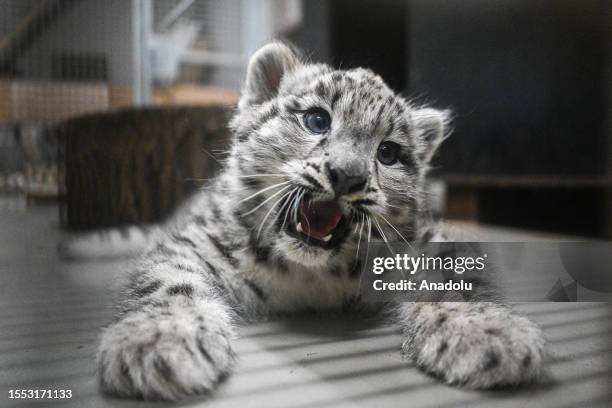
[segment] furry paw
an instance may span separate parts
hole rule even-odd
[[[102,335],[98,356],[98,375],[101,388],[106,393],[126,397],[151,399],[175,400],[188,396],[210,392],[229,372],[235,359],[230,342],[232,331],[229,315],[225,309],[219,305],[207,303],[196,306],[183,306],[173,305],[163,308],[146,308],[126,314],[123,319],[106,329]]]
[[[482,389],[487,388],[519,385],[535,381],[541,376],[544,357],[544,346],[545,342],[540,329],[528,319],[513,313],[507,308],[491,304],[456,303],[451,306],[447,304],[423,304],[416,306],[412,316],[413,320],[406,329],[407,338],[402,347],[403,354],[413,359],[420,368],[447,383]]]

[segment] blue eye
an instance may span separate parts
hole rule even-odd
[[[316,134],[320,134],[325,132],[330,129],[331,123],[331,119],[328,113],[324,110],[320,108],[314,108],[307,111],[304,116],[304,123],[307,128],[312,132]]]
[[[377,157],[380,162],[385,165],[390,165],[394,164],[398,161],[398,157],[400,150],[400,145],[396,143],[388,141],[384,141],[379,145],[377,153]]]

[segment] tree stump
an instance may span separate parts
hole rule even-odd
[[[227,127],[228,109],[220,107],[168,108],[127,109],[122,111],[88,115],[69,120],[60,126],[62,141],[60,149],[60,160],[63,164],[65,173],[65,189],[60,207],[62,224],[70,229],[83,230],[132,224],[151,223],[163,220],[190,194],[204,183],[195,179],[211,178],[219,166],[213,156],[215,151],[228,149],[230,137]]]

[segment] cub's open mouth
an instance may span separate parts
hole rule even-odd
[[[349,223],[338,204],[335,200],[321,201],[312,201],[308,198],[304,198],[301,202],[297,211],[297,223],[291,223],[287,227],[286,231],[290,235],[298,238],[308,245],[316,246],[327,249],[338,247],[346,237],[350,229]]]

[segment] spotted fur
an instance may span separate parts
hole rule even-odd
[[[392,92],[378,76],[367,69],[335,70],[326,65],[305,63],[295,51],[280,43],[272,43],[257,51],[250,61],[242,97],[230,125],[235,138],[224,171],[208,190],[192,199],[156,237],[135,266],[123,298],[119,320],[104,331],[99,348],[98,371],[102,391],[122,396],[172,400],[212,391],[231,370],[234,362],[232,343],[236,321],[256,319],[273,314],[312,310],[338,310],[360,307],[358,287],[362,266],[355,262],[355,253],[368,242],[393,237],[416,242],[429,235],[423,205],[423,183],[431,158],[447,134],[448,112],[413,104]],[[543,344],[539,329],[526,319],[495,303],[456,303],[398,304],[396,318],[405,335],[403,354],[443,381],[477,387],[517,384],[539,377]],[[297,206],[307,195],[314,200],[337,200],[349,224],[347,234],[327,249],[309,245],[287,232],[290,225],[295,225]],[[314,108],[326,110],[331,118],[331,129],[315,135],[304,124],[305,113]],[[383,166],[377,159],[377,147],[384,141],[392,141],[401,147],[397,163]],[[364,178],[339,194],[338,178],[355,170]]]

